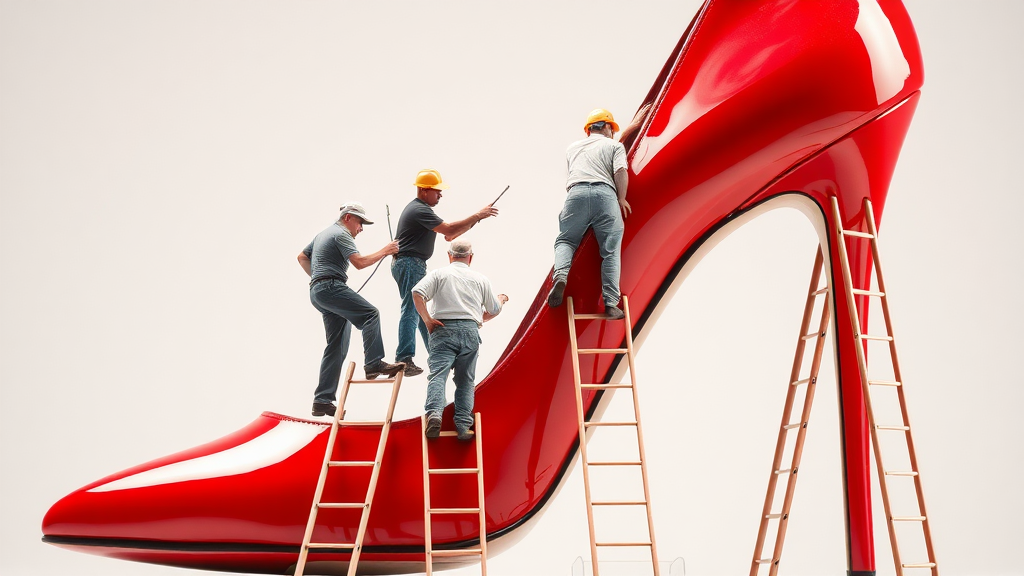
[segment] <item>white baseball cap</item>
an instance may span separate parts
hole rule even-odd
[[[341,212],[339,218],[343,218],[346,214],[353,214],[360,218],[364,224],[375,224],[366,215],[364,207],[359,202],[348,202],[341,206]]]

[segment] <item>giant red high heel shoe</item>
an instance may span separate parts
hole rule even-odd
[[[916,105],[923,78],[919,48],[911,22],[899,0],[708,0],[687,29],[645,100],[653,106],[638,137],[630,146],[630,215],[623,242],[621,286],[635,312],[637,343],[657,317],[658,307],[717,238],[753,215],[781,204],[797,205],[808,214],[831,258],[833,283],[839,276],[829,199],[837,196],[846,226],[858,219],[864,197],[870,197],[880,218],[893,168]],[[119,558],[196,568],[273,573],[285,573],[296,559],[327,436],[325,425],[266,413],[245,428],[220,440],[109,476],[67,495],[52,507],[43,521],[44,540],[62,547]],[[488,540],[494,552],[513,543],[518,529],[543,509],[576,453],[577,432],[565,310],[545,306],[549,283],[543,284],[521,327],[489,376],[478,387],[476,405],[489,424],[485,450]],[[413,420],[393,424],[360,565],[378,572],[420,570],[424,551],[418,422]],[[851,329],[840,321],[836,338],[840,371],[849,564],[852,575],[874,572],[867,432]],[[591,238],[581,245],[567,286],[576,303],[598,301],[598,254]],[[314,541],[344,541],[353,537],[359,516],[334,510],[321,513]],[[579,324],[581,347],[616,347],[623,339],[621,323]],[[478,537],[476,523],[434,522],[433,540],[454,547],[471,545]],[[616,361],[595,355],[582,362],[582,372],[595,383],[615,377]],[[344,493],[361,490],[365,479],[344,477],[331,485],[325,499],[345,502]],[[856,246],[849,246],[855,284],[869,275],[870,258]],[[312,552],[309,563],[347,562],[348,549]],[[362,430],[342,430],[340,446],[376,445]],[[836,290],[834,318],[847,318],[844,292]],[[584,395],[591,414],[601,402],[598,394]]]

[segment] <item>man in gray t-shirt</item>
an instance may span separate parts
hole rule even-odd
[[[352,202],[342,206],[339,220],[316,236],[298,256],[298,263],[310,277],[310,301],[322,313],[328,343],[323,354],[318,385],[315,391],[312,416],[336,415],[335,401],[343,362],[348,350],[352,325],[361,331],[364,351],[364,368],[367,380],[383,374],[392,376],[404,368],[403,364],[391,364],[384,362],[384,348],[381,336],[378,310],[347,285],[349,263],[361,270],[398,251],[398,242],[394,240],[378,251],[367,256],[361,256],[353,240],[363,229],[364,224],[374,224],[366,216],[365,211],[360,204]]]

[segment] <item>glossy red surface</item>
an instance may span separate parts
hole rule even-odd
[[[823,207],[822,218],[830,220],[829,196],[838,196],[845,220],[856,220],[864,197],[871,197],[880,219],[889,181],[923,81],[920,51],[908,15],[898,0],[729,0],[711,0],[704,5],[648,95],[654,109],[630,151],[632,216],[626,221],[621,288],[629,296],[637,331],[641,331],[682,265],[711,233],[757,204],[786,193],[798,193]],[[115,474],[74,492],[54,504],[43,521],[44,539],[60,546],[126,559],[222,570],[283,573],[295,562],[329,429],[320,424],[265,413],[247,427],[223,439]],[[492,373],[478,385],[476,406],[488,423],[484,451],[489,535],[497,541],[540,509],[576,452],[575,408],[565,310],[545,306],[550,280],[543,282],[529,313]],[[423,562],[423,521],[418,419],[393,424],[367,532],[362,567],[391,571],[416,570]],[[849,571],[873,572],[868,436],[850,330],[840,322],[837,341],[841,380]],[[579,249],[566,290],[582,312],[594,311],[599,298],[599,256],[589,235]],[[313,541],[340,541],[354,537],[358,514],[329,510],[322,513]],[[433,522],[434,541],[468,546],[478,536],[476,523],[453,517]],[[620,323],[579,323],[581,347],[617,347],[624,337]],[[376,432],[342,429],[338,444],[349,458],[376,446]],[[365,477],[335,475],[324,499],[340,501],[365,489]],[[589,356],[581,360],[583,379],[599,383],[610,377],[613,359]],[[855,280],[870,275],[869,259],[861,246],[849,245]],[[455,444],[437,452],[453,466],[472,460],[471,451]],[[451,478],[452,489],[438,487],[437,495],[472,492],[469,479]],[[244,472],[244,459],[274,453],[278,460]],[[345,561],[346,551],[310,554],[311,561]],[[113,490],[102,486],[121,479],[147,485]],[[837,291],[834,318],[847,318],[842,291]],[[829,246],[836,267],[835,237],[830,231]],[[589,394],[584,400],[592,409],[597,397]],[[451,406],[445,412],[446,427],[451,427]]]

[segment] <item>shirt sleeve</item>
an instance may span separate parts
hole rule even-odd
[[[359,253],[358,249],[355,244],[354,239],[346,233],[336,235],[336,243],[340,253],[345,260],[349,259],[351,255]]]
[[[494,294],[491,284],[488,279],[484,279],[482,284],[483,290],[483,302],[484,310],[489,314],[493,316],[499,314],[501,310],[501,303]]]
[[[431,207],[424,204],[420,204],[416,213],[415,214],[415,220],[425,228],[431,231],[443,222],[443,219],[436,215],[436,214]]]
[[[312,241],[303,249],[302,253],[308,258],[312,257],[313,246],[313,242]]]
[[[613,174],[621,169],[625,169],[627,165],[625,148],[621,142],[615,142],[613,150],[613,168],[612,172]]]
[[[423,297],[427,301],[432,300],[437,288],[437,274],[433,271],[429,273],[412,288],[412,292],[416,293]]]

